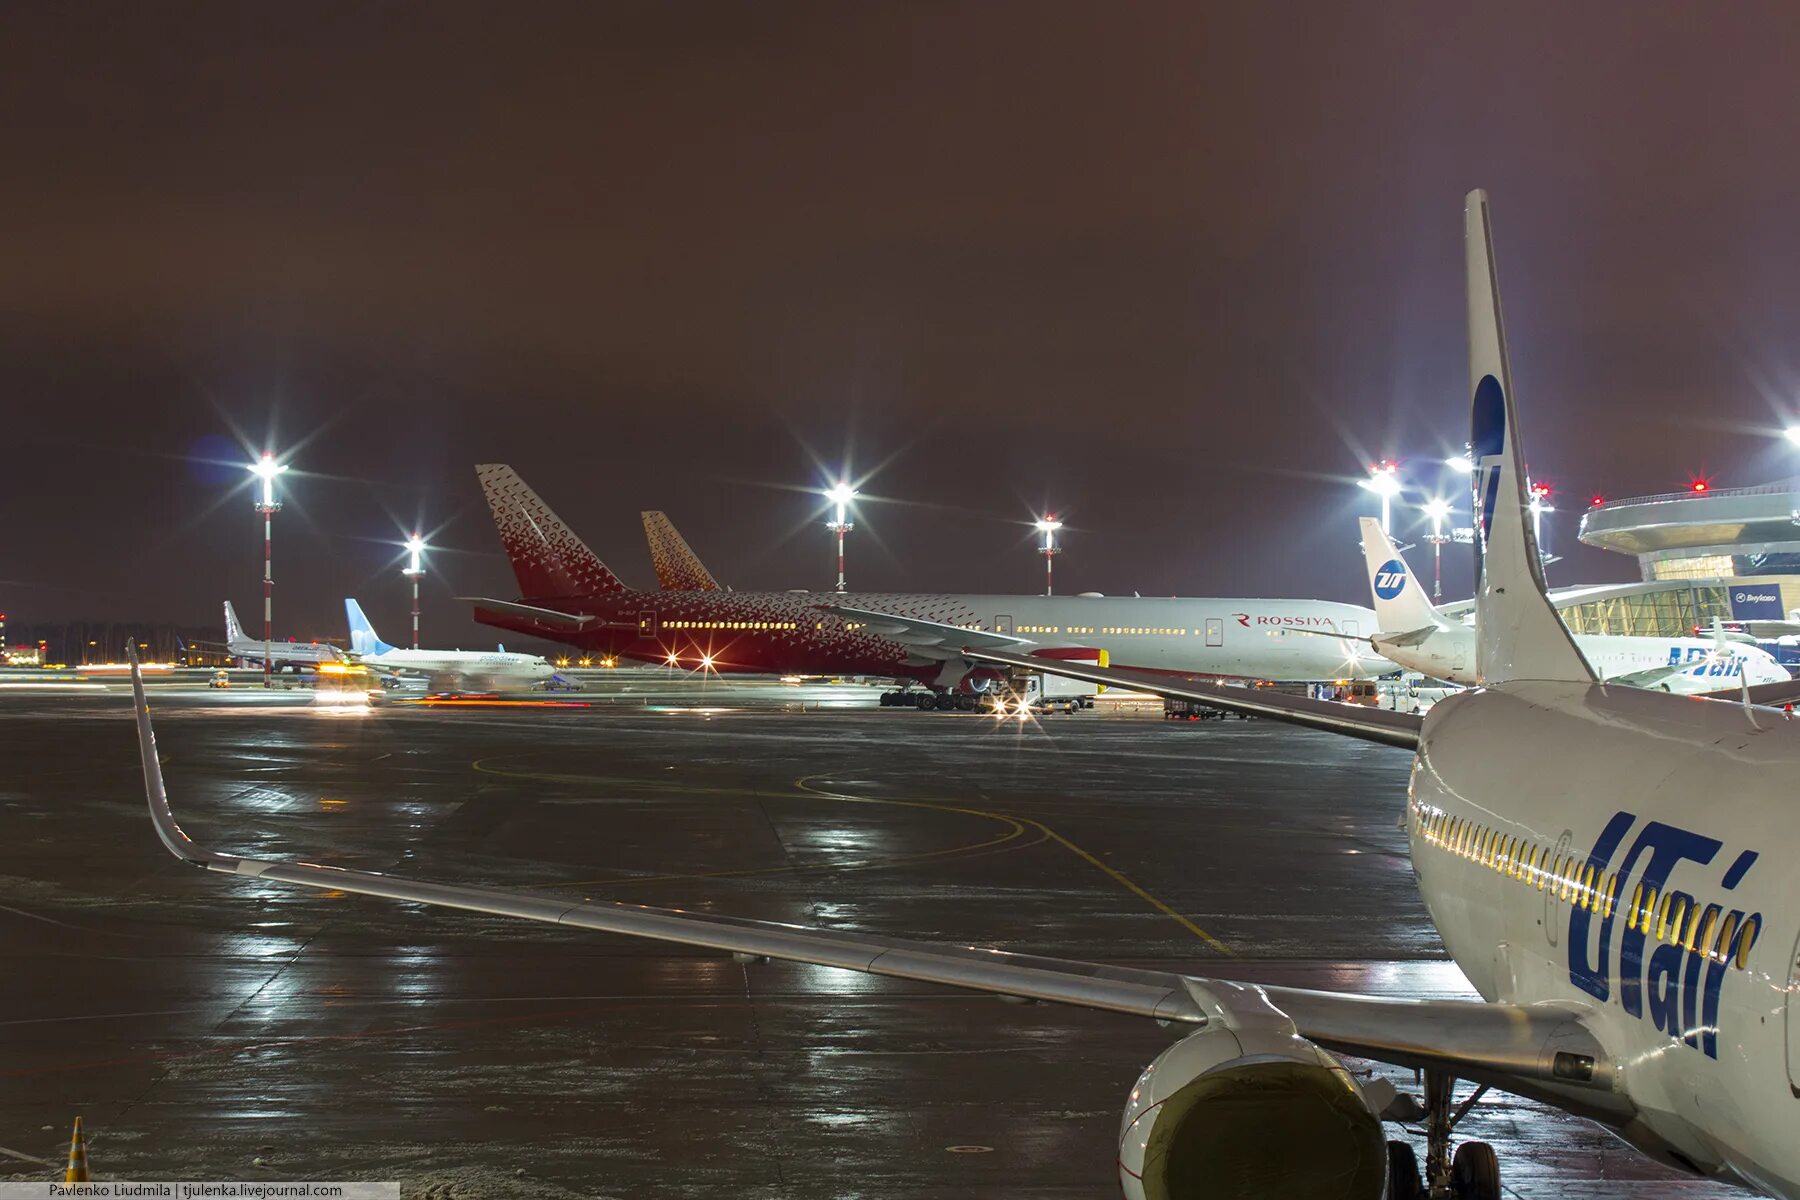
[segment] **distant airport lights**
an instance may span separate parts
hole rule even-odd
[[[1063,527],[1063,523],[1052,513],[1047,513],[1035,522],[1035,529],[1041,533],[1043,539],[1039,551],[1045,557],[1046,583],[1046,597],[1053,595],[1053,560],[1060,550],[1055,543],[1055,534]]]
[[[419,579],[425,573],[422,564],[422,556],[428,546],[417,531],[403,544],[409,555],[409,564],[402,573],[410,579],[411,589],[412,649],[420,649],[420,614]]]
[[[1429,500],[1420,508],[1432,523],[1432,532],[1427,539],[1433,544],[1434,560],[1434,577],[1433,600],[1442,599],[1441,576],[1441,555],[1443,545],[1451,539],[1444,532],[1444,525],[1454,509],[1448,500],[1440,496]]]
[[[1398,475],[1398,463],[1393,460],[1384,460],[1371,466],[1369,478],[1359,481],[1359,486],[1378,495],[1382,503],[1381,522],[1383,531],[1391,536],[1391,519],[1392,499],[1402,491]]]
[[[850,504],[856,499],[859,493],[846,482],[840,481],[822,493],[835,509],[835,518],[825,526],[835,534],[837,558],[837,575],[835,589],[838,593],[844,593],[846,589],[845,558],[845,534],[855,527],[848,517]]]
[[[271,452],[265,451],[257,461],[247,465],[247,469],[261,482],[260,495],[254,510],[263,516],[264,548],[264,644],[263,671],[265,689],[272,686],[272,515],[280,509],[280,502],[275,498],[274,489],[275,478],[288,470],[288,466],[277,461]]]

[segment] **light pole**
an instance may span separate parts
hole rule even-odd
[[[1443,532],[1443,524],[1452,512],[1452,504],[1442,497],[1433,497],[1422,506],[1422,510],[1432,522],[1432,532],[1428,539],[1432,543],[1434,550],[1434,579],[1433,600],[1441,600],[1441,547],[1450,539]]]
[[[1036,521],[1035,527],[1043,536],[1043,543],[1038,551],[1044,555],[1046,572],[1046,597],[1053,595],[1053,561],[1056,554],[1060,553],[1060,548],[1055,545],[1055,533],[1063,527],[1063,523],[1055,517],[1054,513],[1046,513],[1044,517]]]
[[[859,494],[845,482],[840,481],[825,492],[825,496],[835,507],[835,519],[826,523],[826,527],[835,533],[837,558],[837,576],[835,590],[839,593],[846,592],[845,557],[845,534],[854,527],[848,516],[848,506]]]
[[[1543,547],[1541,527],[1543,514],[1547,512],[1554,512],[1555,508],[1547,502],[1553,490],[1550,485],[1542,483],[1532,483],[1529,487],[1530,499],[1527,507],[1532,517],[1534,540],[1541,563],[1549,557]]]
[[[412,649],[416,650],[420,649],[420,629],[419,578],[425,573],[422,564],[422,555],[427,547],[419,532],[414,532],[404,545],[410,556],[409,565],[403,569],[403,574],[409,577],[411,583]]]
[[[1381,522],[1383,531],[1391,536],[1391,512],[1392,500],[1401,490],[1398,474],[1398,464],[1393,460],[1385,460],[1371,466],[1369,478],[1359,481],[1359,486],[1376,494],[1381,498],[1382,509]]]
[[[265,689],[272,686],[272,515],[281,508],[274,495],[274,482],[277,476],[288,470],[287,465],[278,463],[270,452],[265,451],[258,460],[246,467],[261,482],[260,495],[254,508],[263,518],[264,546],[264,644],[263,671]]]

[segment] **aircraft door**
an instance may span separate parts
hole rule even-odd
[[[638,625],[640,636],[648,638],[656,638],[658,631],[658,614],[654,611],[644,611],[639,614]]]
[[[1223,643],[1224,623],[1222,618],[1207,618],[1205,624],[1205,646],[1210,647],[1221,647]]]
[[[993,633],[1010,635],[1013,630],[1013,616],[1003,614],[994,616],[993,623]]]
[[[1790,959],[1790,967],[1785,1002],[1786,1060],[1790,1089],[1796,1097],[1800,1097],[1800,994],[1796,993],[1800,985],[1800,941],[1797,941]]]

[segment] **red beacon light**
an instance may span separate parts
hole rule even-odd
[[[1691,490],[1697,494],[1705,493],[1711,489],[1708,481],[1704,479],[1696,479],[1691,484]]]
[[[1605,501],[1602,495],[1596,494],[1591,497],[1590,505],[1594,508],[1602,507]]]

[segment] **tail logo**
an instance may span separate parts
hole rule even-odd
[[[1395,558],[1385,563],[1375,573],[1373,587],[1375,595],[1382,600],[1393,600],[1403,591],[1406,580],[1406,567],[1402,560]]]
[[[1506,402],[1501,386],[1493,375],[1485,375],[1480,382],[1474,395],[1471,437],[1471,455],[1478,467],[1473,478],[1475,488],[1475,502],[1479,518],[1481,547],[1486,547],[1498,494],[1505,447],[1506,425]]]

